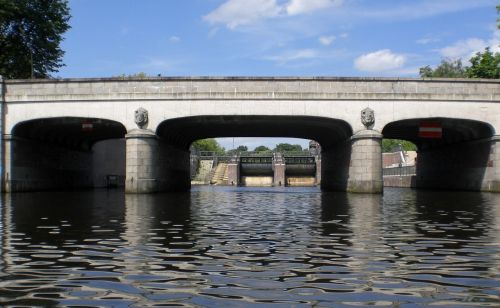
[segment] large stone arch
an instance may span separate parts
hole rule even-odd
[[[384,138],[409,140],[418,146],[417,172],[415,184],[417,188],[474,190],[495,191],[498,184],[498,157],[494,154],[499,150],[495,150],[496,145],[495,130],[494,126],[486,122],[462,118],[440,117],[432,117],[428,118],[413,118],[396,121],[386,124],[382,131]],[[442,135],[437,138],[427,138],[419,135],[419,129],[429,125],[434,125],[441,129]]]
[[[82,188],[94,187],[94,170],[103,169],[94,166],[98,162],[91,148],[98,142],[113,139],[123,139],[127,130],[121,123],[111,120],[99,118],[73,117],[51,117],[34,119],[17,123],[12,129],[10,134],[4,136],[4,154],[3,191],[25,191],[59,189]],[[122,160],[121,173],[124,174],[124,150],[125,144],[121,140],[121,148],[113,153],[115,162]],[[101,167],[108,163],[100,161]],[[119,158],[121,152],[123,158]]]
[[[348,190],[348,181],[353,181],[354,177],[350,176],[351,145],[352,127],[346,121],[332,118],[312,116],[260,115],[207,115],[201,116],[180,117],[166,120],[159,124],[156,133],[148,130],[136,130],[129,133],[127,143],[127,148],[131,160],[127,159],[127,186],[129,192],[139,192],[186,189],[189,187],[189,147],[192,142],[199,139],[217,137],[292,137],[316,140],[322,146],[321,177],[322,188],[329,190]],[[139,162],[134,158],[141,149],[148,148],[151,153],[145,155],[152,157],[151,164],[147,166],[139,166]],[[153,173],[153,165],[157,167]]]
[[[184,149],[188,149],[190,144],[194,141],[200,139],[218,137],[291,137],[315,140],[320,143],[323,149],[327,149],[340,142],[343,142],[351,136],[353,131],[350,124],[341,119],[313,116],[253,115],[209,115],[205,116],[198,116],[182,117],[166,120],[159,124],[156,133],[159,137],[171,144],[176,145]]]

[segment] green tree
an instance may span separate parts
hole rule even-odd
[[[460,59],[455,61],[447,60],[442,60],[440,64],[434,69],[429,66],[427,66],[420,68],[420,76],[423,77],[446,78],[463,78],[467,77],[466,70],[463,66]]]
[[[9,78],[46,78],[63,66],[62,59],[64,52],[59,45],[63,39],[63,35],[70,27],[68,23],[70,16],[67,0],[0,0],[0,75]]]
[[[302,151],[302,147],[298,144],[293,145],[288,143],[281,143],[277,145],[276,146],[274,150],[274,151],[279,152],[289,152],[298,151]]]
[[[382,142],[382,152],[387,153],[387,152],[391,152],[395,150],[398,150],[400,145],[404,151],[413,151],[417,150],[417,149],[416,145],[409,141],[396,139],[383,139]]]
[[[267,147],[262,145],[257,147],[253,150],[256,152],[263,152],[272,151]]]
[[[487,47],[483,53],[479,52],[470,59],[471,66],[466,68],[467,77],[472,78],[479,78],[496,79],[500,78],[500,53],[492,53]]]
[[[196,141],[191,144],[191,147],[198,151],[205,151],[214,152],[217,154],[223,154],[225,151],[225,149],[219,145],[219,143],[213,138],[208,138],[206,139],[201,139]]]
[[[237,147],[236,150],[238,152],[246,152],[248,151],[248,147],[243,145],[241,145]]]

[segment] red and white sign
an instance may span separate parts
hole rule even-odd
[[[431,121],[427,121],[425,122],[421,122],[419,128],[418,136],[422,138],[442,138],[442,126],[440,122]]]
[[[93,128],[93,124],[91,123],[82,123],[82,131],[91,131]]]

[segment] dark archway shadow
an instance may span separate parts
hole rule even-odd
[[[306,116],[279,116],[275,115],[249,116],[220,115],[216,116],[196,116],[171,119],[163,122],[157,127],[157,134],[163,142],[184,150],[188,150],[191,143],[199,139],[221,137],[287,137],[309,139],[317,141],[321,146],[322,151],[321,170],[321,184],[323,190],[345,190],[347,186],[348,172],[350,157],[350,144],[349,140],[353,132],[351,126],[343,120],[322,117]]]
[[[409,140],[418,146],[418,151],[415,186],[419,188],[452,190],[470,190],[477,191],[483,189],[487,175],[487,170],[490,166],[490,139],[495,133],[493,127],[487,123],[473,120],[450,118],[429,118],[421,119],[417,118],[398,121],[387,124],[382,131],[384,138]],[[418,135],[423,122],[432,122],[441,127],[442,135],[435,138],[426,138]]]
[[[5,148],[4,163],[5,168],[3,182],[4,191],[12,192],[88,188],[93,188],[93,165],[92,146],[97,142],[104,140],[124,138],[126,130],[122,124],[111,120],[91,118],[59,117],[38,119],[19,123],[13,128],[11,136],[4,141]]]

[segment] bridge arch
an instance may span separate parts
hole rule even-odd
[[[495,128],[490,124],[482,121],[459,118],[433,117],[427,118],[415,118],[400,120],[388,123],[383,127],[382,132],[384,138],[393,139],[401,139],[410,141],[416,144],[419,149],[425,149],[445,146],[458,143],[461,143],[489,138],[495,135]],[[423,138],[419,137],[419,130],[420,126],[425,125],[426,122],[436,123],[442,129],[442,137],[438,138]]]
[[[184,117],[166,120],[159,124],[155,134],[170,144],[175,145],[185,150],[187,150],[192,142],[199,139],[219,137],[290,137],[316,140],[321,144],[322,148],[327,149],[339,142],[345,141],[352,135],[353,131],[349,123],[339,119],[311,116],[266,116],[250,115],[246,116],[236,115],[230,115],[210,116],[198,116]]]
[[[418,188],[445,189],[474,190],[490,190],[495,178],[495,171],[492,166],[495,156],[493,148],[495,144],[493,139],[496,133],[493,125],[482,121],[459,118],[437,117],[429,118],[415,118],[396,121],[386,124],[382,131],[384,138],[395,139],[401,139],[413,142],[417,146],[416,175],[412,185]],[[426,135],[426,131],[430,129],[434,131],[430,136]]]
[[[349,159],[350,139],[353,133],[352,127],[345,120],[315,116],[258,115],[205,115],[174,118],[163,121],[158,126],[156,132],[148,133],[144,130],[130,131],[127,140],[127,153],[131,152],[130,159],[127,158],[127,176],[126,189],[130,192],[139,192],[189,189],[189,146],[196,140],[205,138],[222,137],[290,137],[312,139],[318,142],[322,148],[323,158],[321,162],[321,183],[324,188],[331,187],[346,191],[349,171],[349,163],[344,160]],[[134,158],[140,149],[148,148],[151,155],[151,165],[145,166]],[[142,180],[137,178],[139,173],[144,174],[156,180],[150,181]],[[152,172],[154,165],[156,170]]]
[[[11,134],[14,137],[32,140],[42,142],[53,145],[65,147],[78,150],[90,150],[95,143],[104,140],[111,139],[124,138],[126,133],[126,129],[124,125],[116,121],[101,118],[81,117],[51,117],[49,118],[43,118],[33,119],[17,123],[12,129]]]
[[[127,130],[121,123],[111,120],[99,118],[73,117],[51,117],[27,120],[16,124],[9,135],[4,135],[5,158],[3,187],[5,191],[22,191],[79,188],[88,188],[97,186],[96,180],[100,181],[99,185],[103,185],[105,173],[123,174],[125,167],[125,145],[124,138]],[[113,140],[113,145],[100,142],[106,140]],[[107,157],[113,157],[113,159],[104,159]]]

